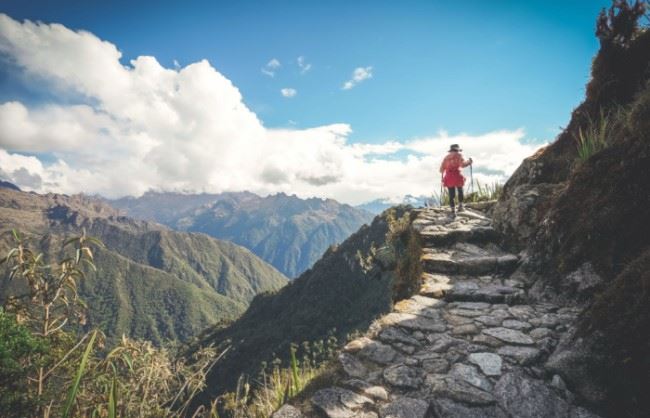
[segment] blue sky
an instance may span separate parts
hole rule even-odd
[[[153,56],[163,68],[180,69],[205,59],[240,91],[244,105],[270,130],[300,130],[343,124],[348,127],[335,133],[349,144],[380,145],[393,141],[404,142],[439,136],[441,131],[466,139],[501,131],[518,132],[517,142],[540,144],[553,139],[583,97],[591,61],[599,46],[593,28],[598,11],[610,2],[606,0],[574,1],[320,1],[236,1],[175,1],[42,1],[4,0],[0,10],[18,23],[27,20],[61,24],[73,32],[82,30],[114,45],[122,53],[121,64],[130,67],[129,61],[140,56]],[[18,102],[33,111],[46,104],[71,105],[82,103],[111,115],[95,98],[82,100],[75,88],[42,83],[52,75],[38,74],[23,63],[18,66],[11,50],[0,71],[0,103]],[[46,165],[67,157],[66,163],[75,169],[74,157],[41,144],[33,150],[9,145],[10,139],[0,143],[6,151],[36,156]],[[371,76],[347,89],[342,88],[356,69],[364,69]],[[236,187],[232,185],[193,185],[185,188],[207,190]],[[385,160],[408,158],[408,152],[399,150],[392,154],[382,152]],[[272,70],[273,78],[261,70],[273,59],[281,64]],[[294,97],[283,97],[281,89],[295,89]],[[297,188],[299,194],[320,194],[316,191]],[[282,191],[292,191],[294,185],[289,181]],[[322,194],[340,196],[323,188]],[[298,57],[303,57],[303,67],[298,66]],[[251,185],[251,189],[267,189]]]
[[[591,61],[598,45],[593,33],[595,16],[608,1],[334,1],[248,1],[226,2],[204,1],[109,1],[8,1],[0,9],[14,18],[62,23],[71,28],[88,30],[120,47],[125,62],[139,55],[154,55],[163,65],[186,64],[206,58],[241,90],[246,104],[270,127],[285,126],[292,121],[303,127],[339,122],[351,123],[354,131],[350,139],[370,141],[430,135],[440,129],[478,133],[496,129],[524,127],[530,138],[550,139],[567,120],[571,110],[581,101]],[[348,92],[340,89],[355,67],[373,66],[373,78]],[[274,57],[282,64],[274,78],[262,75],[260,68]],[[301,77],[295,59],[302,55],[313,68]],[[286,87],[297,89],[298,95],[289,101],[278,92]]]

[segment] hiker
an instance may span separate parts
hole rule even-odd
[[[465,182],[465,178],[461,173],[462,168],[472,165],[473,159],[465,160],[461,153],[462,151],[458,144],[452,144],[440,167],[440,172],[442,175],[442,182],[449,192],[450,207],[453,217],[456,214],[455,203],[456,192],[458,192],[458,212],[464,211],[463,202],[464,197],[463,188]]]

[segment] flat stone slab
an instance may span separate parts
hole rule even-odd
[[[351,377],[356,378],[365,378],[368,374],[368,370],[361,361],[354,356],[350,354],[344,352],[339,354],[338,359],[346,374]]]
[[[392,326],[397,326],[411,330],[416,330],[428,332],[445,332],[446,327],[441,320],[408,313],[397,313],[393,312],[385,316],[381,320],[382,324]]]
[[[418,389],[423,381],[420,373],[417,368],[410,367],[403,364],[396,365],[385,368],[383,374],[384,379],[391,385],[395,387],[410,389]]]
[[[439,246],[462,241],[475,243],[494,242],[498,240],[499,236],[498,232],[491,226],[480,225],[480,222],[472,222],[446,226],[438,225],[428,225],[423,227],[420,231],[420,235],[422,239],[426,244]]]
[[[398,356],[398,353],[391,346],[366,337],[362,337],[348,343],[343,349],[344,352],[353,353],[379,364],[389,364],[395,360]]]
[[[425,418],[429,407],[429,403],[421,399],[417,399],[405,397],[399,397],[392,402],[384,406],[380,410],[380,418]]]
[[[501,357],[496,354],[488,352],[479,352],[475,353],[471,353],[468,357],[468,361],[472,363],[477,365],[485,375],[490,376],[497,376],[501,375],[502,361]]]
[[[541,381],[528,378],[518,372],[511,372],[502,376],[495,386],[494,394],[500,406],[508,412],[512,417],[529,417],[548,418],[567,417],[569,412],[569,406],[567,402],[548,387]]]
[[[431,374],[427,375],[425,384],[430,388],[431,394],[437,397],[445,397],[459,402],[463,402],[470,405],[489,405],[494,403],[495,399],[491,393],[479,389],[463,380],[447,375],[437,375]]]
[[[505,346],[498,349],[497,352],[500,355],[512,359],[516,363],[522,365],[529,365],[535,362],[540,356],[542,352],[538,349],[533,347],[515,346]]]
[[[492,391],[492,385],[488,379],[483,375],[477,371],[476,367],[460,363],[455,363],[452,367],[449,373],[452,376],[460,379],[478,388],[488,392]]]
[[[469,406],[463,403],[447,399],[432,399],[432,409],[435,417],[448,418],[511,418],[496,405],[484,406]]]
[[[302,418],[303,416],[300,410],[290,405],[286,404],[279,409],[271,415],[271,418]]]
[[[519,331],[507,328],[501,327],[496,327],[494,328],[488,328],[483,330],[484,334],[491,336],[507,343],[515,344],[520,345],[530,345],[534,344],[534,340],[529,336]]]
[[[453,286],[450,282],[450,277],[446,275],[439,274],[423,273],[422,278],[422,284],[420,290],[420,294],[437,298],[442,298],[446,293]]]
[[[435,319],[440,319],[440,307],[444,306],[445,302],[435,299],[422,296],[416,297],[415,295],[414,297],[397,302],[394,306],[393,311],[397,313],[404,313],[417,315]],[[420,299],[428,299],[436,302],[436,304],[424,304],[421,302],[427,302]],[[439,304],[439,306],[435,305]]]
[[[476,275],[487,274],[502,271],[508,272],[513,270],[518,261],[518,257],[514,255],[505,253],[495,248],[482,248],[471,244],[459,243],[448,249],[437,249],[425,248],[421,259],[426,271],[430,273],[465,274]]]
[[[421,342],[409,334],[402,330],[398,328],[392,327],[388,327],[383,330],[379,333],[379,338],[382,342],[389,343],[393,343],[398,342],[409,345],[417,347],[423,346]]]
[[[367,404],[375,403],[369,398],[344,388],[336,387],[329,387],[331,388],[322,389],[316,392],[311,399],[312,404],[329,418],[351,418],[355,415],[355,411]]]

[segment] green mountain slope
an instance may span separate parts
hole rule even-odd
[[[149,192],[139,198],[124,198],[110,202],[113,206],[125,210],[129,215],[137,218],[153,220],[179,230],[205,233],[213,237],[230,241],[246,247],[289,277],[295,277],[309,268],[318,260],[329,246],[341,242],[365,223],[369,223],[373,215],[366,211],[342,204],[330,199],[303,199],[283,194],[261,197],[249,192],[191,195]]]
[[[90,272],[80,286],[81,297],[89,304],[89,325],[99,325],[110,337],[118,337],[122,334],[149,339],[157,343],[167,339],[186,340],[214,322],[233,320],[239,316],[257,293],[280,289],[287,282],[286,277],[246,249],[231,243],[216,240],[205,235],[171,231],[160,225],[130,219],[119,215],[117,211],[100,201],[80,196],[40,195],[1,188],[0,193],[0,232],[2,249],[6,250],[10,244],[10,230],[15,228],[34,238],[32,242],[49,256],[55,255],[65,237],[80,233],[83,229],[102,240],[107,248],[96,251],[97,273]],[[2,291],[6,294],[12,290],[5,283]]]
[[[224,391],[232,389],[240,375],[257,376],[262,361],[271,361],[274,355],[285,357],[289,352],[290,344],[325,339],[331,331],[342,341],[347,334],[356,330],[365,330],[374,318],[391,310],[396,278],[390,259],[396,259],[386,243],[389,221],[385,213],[375,218],[370,226],[364,226],[339,246],[331,248],[312,268],[276,293],[261,295],[255,298],[244,315],[227,328],[214,327],[206,330],[199,338],[198,345],[215,344],[230,344],[231,348],[208,377],[208,386],[197,402],[206,401]],[[401,207],[397,212],[399,217],[405,212]],[[416,257],[419,265],[419,253]]]

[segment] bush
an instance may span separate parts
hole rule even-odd
[[[422,245],[420,236],[411,225],[418,213],[414,211],[406,211],[401,217],[397,217],[397,212],[394,208],[389,210],[387,217],[389,230],[387,236],[387,243],[391,246],[393,251],[396,256],[397,264],[395,268],[395,278],[392,295],[394,302],[407,298],[418,292],[421,284],[422,270],[421,258],[422,252]]]
[[[7,313],[0,307],[0,386],[2,390],[0,394],[0,408],[7,417],[23,417],[26,411],[34,411],[37,407],[38,400],[28,388],[28,377],[36,372],[37,368],[36,358],[43,355],[47,350],[47,345],[43,340],[32,335],[26,327],[17,323],[15,316]]]

